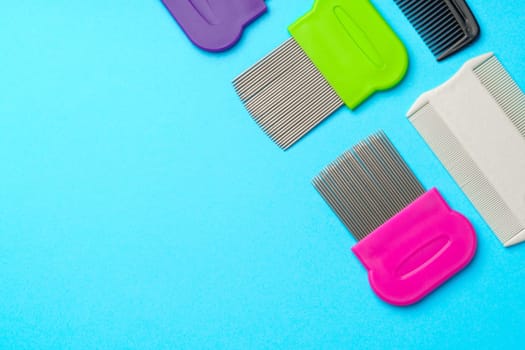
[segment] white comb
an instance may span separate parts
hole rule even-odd
[[[421,95],[408,112],[408,118],[453,177],[503,244],[507,247],[525,241],[525,96],[522,91],[498,60],[491,52],[470,60],[449,80],[442,85]]]

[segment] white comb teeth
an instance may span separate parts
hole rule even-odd
[[[525,241],[525,95],[498,60],[493,54],[485,54],[467,62],[455,76],[441,86],[422,95],[408,113],[409,119],[456,181],[504,245],[509,246]]]

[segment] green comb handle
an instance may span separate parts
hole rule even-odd
[[[406,49],[398,37],[368,0],[316,0],[312,10],[289,27],[289,32],[348,107],[354,109],[376,91],[385,90],[394,86],[404,77],[408,66],[408,57]]]

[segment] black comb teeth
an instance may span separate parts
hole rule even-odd
[[[469,7],[464,0],[394,0],[407,18],[417,31],[438,61],[442,60],[460,50],[475,40],[479,35],[480,30],[477,22]]]

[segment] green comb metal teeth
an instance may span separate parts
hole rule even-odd
[[[267,134],[273,140],[283,149],[287,149],[327,117],[344,104],[353,110],[375,92],[393,87],[404,77],[408,64],[408,57],[404,45],[374,7],[368,0],[316,0],[312,10],[289,27],[292,37],[233,81],[234,86],[243,103],[254,119]]]

